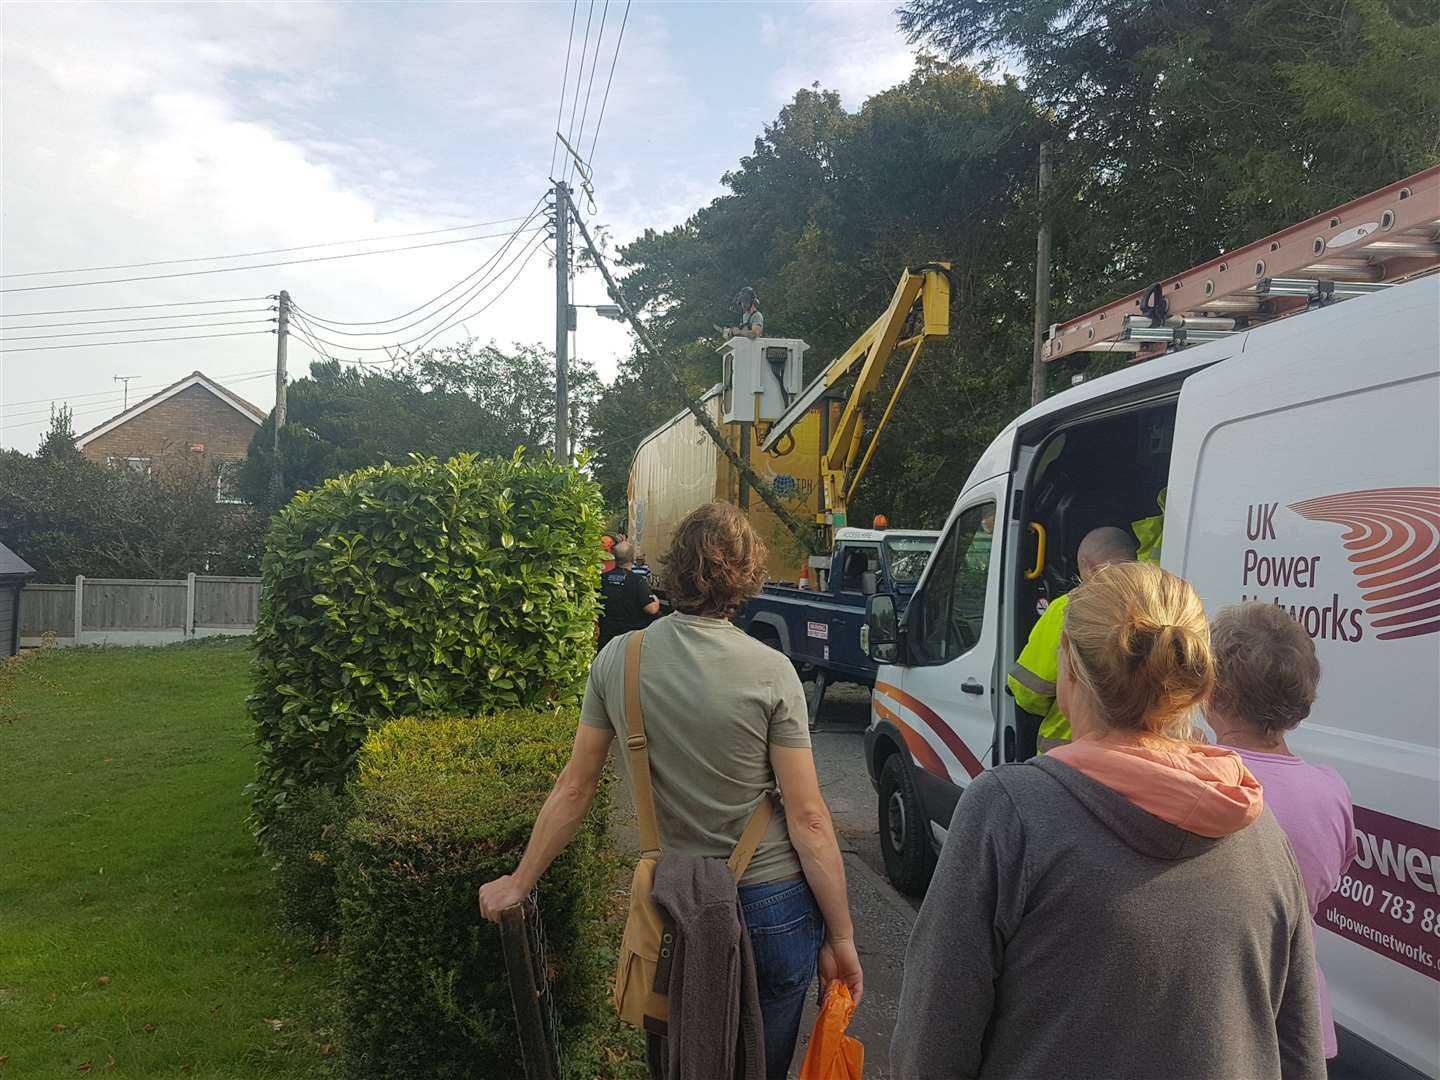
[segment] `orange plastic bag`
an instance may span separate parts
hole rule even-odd
[[[861,1080],[864,1061],[864,1046],[858,1039],[844,1034],[856,1006],[848,987],[844,982],[837,980],[832,982],[815,1024],[804,1060],[797,1080]]]

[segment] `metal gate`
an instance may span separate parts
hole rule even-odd
[[[560,1080],[560,1057],[558,1035],[558,1018],[550,981],[551,970],[548,947],[536,895],[533,891],[528,901],[501,912],[500,931],[526,1080]]]

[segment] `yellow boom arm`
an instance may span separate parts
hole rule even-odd
[[[848,503],[854,494],[926,341],[949,334],[950,262],[937,262],[904,271],[886,311],[839,357],[811,382],[767,433],[762,449],[768,452],[839,381],[855,373],[855,383],[845,398],[844,407],[820,458],[823,504],[816,523],[831,528],[845,526]],[[899,350],[909,350],[907,362],[867,443],[864,439],[864,406],[879,391],[889,360]],[[917,333],[901,339],[917,301],[923,307]]]

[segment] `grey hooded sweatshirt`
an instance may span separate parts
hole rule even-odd
[[[1239,830],[1214,839],[1194,834],[1142,809],[1123,795],[1056,759],[993,768],[972,782],[960,800],[909,945],[891,1059],[896,1080],[1322,1080],[1326,1076],[1313,965],[1313,945],[1303,884],[1284,836],[1268,809]]]

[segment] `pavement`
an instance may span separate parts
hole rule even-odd
[[[847,1030],[866,1046],[865,1077],[869,1080],[889,1080],[889,1046],[897,1016],[906,947],[920,901],[901,895],[885,879],[878,839],[878,812],[875,794],[863,762],[863,733],[869,718],[869,692],[857,687],[841,686],[828,690],[812,740],[823,795],[830,809],[846,866],[852,916],[865,980],[864,997]],[[795,1057],[798,1070],[818,1010],[813,997],[801,1023],[801,1045]]]

